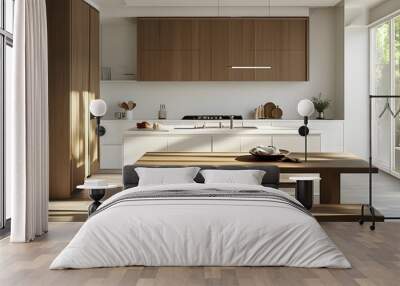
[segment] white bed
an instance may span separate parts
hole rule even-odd
[[[96,214],[89,218],[69,244],[51,264],[50,269],[108,267],[136,265],[153,266],[276,266],[311,267],[350,268],[350,264],[314,218],[298,207],[299,202],[278,190],[261,186],[230,184],[192,184],[136,187],[129,189],[115,195],[103,203]],[[212,197],[208,196],[197,197],[188,195],[183,196],[126,199],[147,192],[155,193],[176,190],[184,193],[231,192],[262,191],[273,199],[241,196]]]

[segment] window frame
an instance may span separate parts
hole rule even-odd
[[[0,0],[1,10],[0,33],[0,228],[3,232],[8,229],[10,224],[6,222],[6,201],[5,178],[5,111],[6,89],[6,84],[5,80],[6,74],[6,52],[7,46],[13,48],[13,34],[6,30],[6,0]],[[15,14],[15,0],[11,0],[13,3],[13,8],[12,10]],[[12,30],[14,31],[14,26]]]
[[[395,32],[396,34],[395,24],[396,20],[400,19],[400,10],[399,10],[369,25],[369,53],[370,57],[369,68],[369,87],[370,93],[375,95],[376,87],[376,81],[374,68],[375,62],[376,38],[376,30],[385,23],[389,23],[389,41],[390,58],[389,62],[390,68],[389,81],[390,87],[390,91],[388,95],[395,95],[396,91],[396,58],[395,49],[396,43]],[[400,178],[400,172],[396,170],[396,156],[394,151],[394,147],[396,144],[396,124],[394,119],[390,119],[390,132],[391,136],[390,141],[391,146],[390,149],[390,165],[386,167],[379,166],[386,171]],[[377,124],[376,120],[373,120],[373,154],[377,154],[378,142],[378,137],[376,136]],[[397,98],[391,98],[389,101],[392,106],[396,106]],[[374,101],[372,107],[374,115],[376,113],[375,106],[377,101]],[[379,158],[373,158],[375,164],[379,162]]]

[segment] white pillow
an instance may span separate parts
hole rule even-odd
[[[194,180],[200,169],[200,168],[196,167],[174,168],[151,168],[139,167],[134,169],[137,173],[139,178],[138,186],[156,185],[177,184],[195,183]]]
[[[200,172],[205,180],[205,184],[220,183],[224,183],[254,185],[262,185],[262,180],[266,172],[261,170],[219,170],[205,169]]]

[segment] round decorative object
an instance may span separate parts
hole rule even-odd
[[[309,135],[309,128],[306,126],[302,126],[298,129],[299,135],[304,136]]]
[[[298,104],[298,112],[301,116],[306,117],[310,116],[313,112],[314,114],[314,105],[312,101],[307,99],[302,99]]]
[[[272,118],[277,119],[281,119],[283,114],[282,108],[281,110],[277,104],[276,109],[275,107],[272,111]]]
[[[100,99],[97,99],[90,102],[90,106],[89,108],[92,115],[96,117],[101,117],[105,115],[107,110],[107,106],[104,100]]]
[[[264,105],[264,117],[267,118],[273,118],[272,113],[272,112],[276,107],[275,103],[269,102]]]
[[[104,126],[97,126],[96,129],[96,134],[99,136],[104,136],[106,132],[106,130]]]

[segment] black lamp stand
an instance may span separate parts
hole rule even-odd
[[[307,137],[309,133],[308,122],[308,116],[305,116],[304,119],[304,125],[300,127],[298,131],[299,133],[299,135],[303,136],[305,139],[305,146],[304,161],[307,162]]]
[[[101,117],[97,116],[95,116],[91,114],[91,119],[96,119],[96,135],[100,137],[100,136],[104,136],[106,132],[106,130],[103,125],[102,127],[100,124]]]

